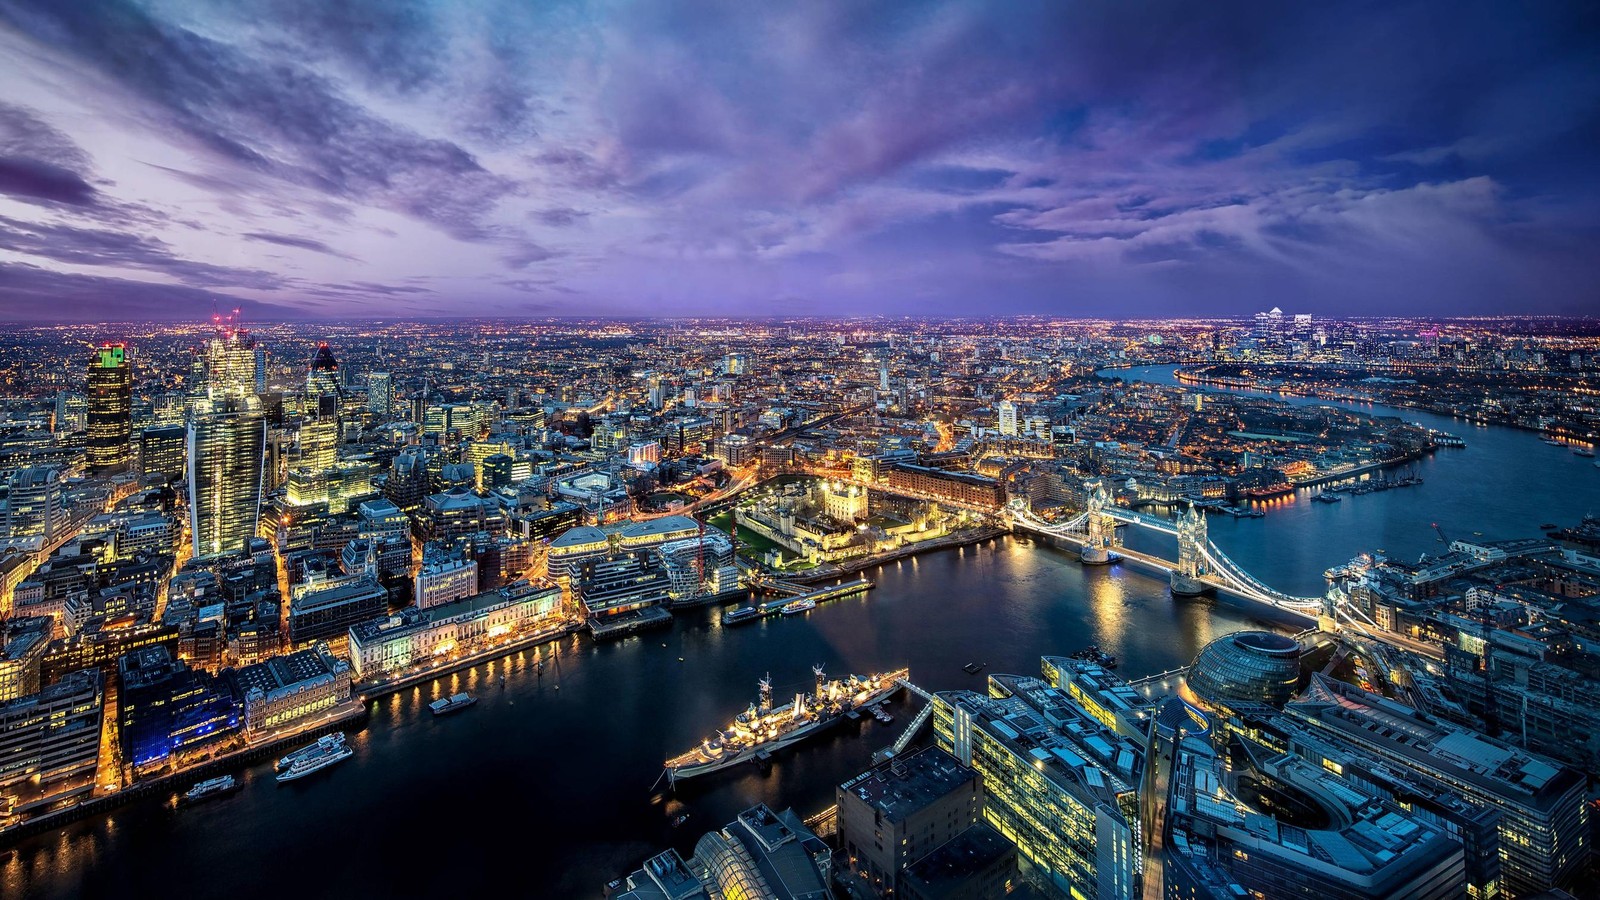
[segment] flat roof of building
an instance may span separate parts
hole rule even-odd
[[[896,757],[853,778],[839,787],[841,791],[854,795],[891,822],[901,821],[975,780],[978,775],[948,753],[936,747],[929,747],[912,754]]]

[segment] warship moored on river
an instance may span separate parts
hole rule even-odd
[[[852,675],[844,679],[828,680],[820,665],[813,668],[815,685],[812,693],[797,694],[789,703],[774,708],[770,677],[760,680],[760,699],[727,726],[692,750],[665,762],[669,783],[719,770],[772,752],[795,743],[843,719],[847,713],[878,703],[895,693],[909,676],[908,668],[867,676]]]

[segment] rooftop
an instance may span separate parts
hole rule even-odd
[[[853,778],[841,785],[840,790],[854,795],[892,822],[902,821],[933,803],[973,782],[977,777],[975,772],[941,749],[929,747],[912,754],[897,757]]]

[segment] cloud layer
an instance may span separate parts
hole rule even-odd
[[[1600,122],[1600,16],[1588,3],[819,3],[566,3],[271,0],[267,3],[0,0],[0,281],[0,320],[202,316],[213,297],[250,301],[262,316],[880,312],[894,314],[1238,314],[1273,305],[1329,313],[1595,312],[1600,306],[1600,189],[1595,168]]]

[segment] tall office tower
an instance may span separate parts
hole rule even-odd
[[[246,331],[224,328],[219,330],[206,347],[202,361],[205,381],[204,399],[215,402],[256,397],[263,389],[265,376],[264,355]]]
[[[53,432],[58,435],[70,434],[87,430],[87,399],[83,394],[69,391],[62,391],[57,395]]]
[[[1018,408],[1014,402],[1007,400],[1003,400],[997,405],[998,417],[998,426],[1001,433],[1006,435],[1015,436],[1019,434],[1018,421]]]
[[[370,411],[381,416],[389,416],[393,413],[394,396],[393,379],[391,374],[387,372],[370,372],[367,376],[367,406]]]
[[[1293,316],[1293,334],[1296,339],[1306,340],[1311,337],[1313,329],[1313,322],[1312,315],[1308,313],[1300,313]]]
[[[163,474],[171,483],[180,481],[185,477],[186,467],[185,463],[186,455],[187,431],[183,425],[168,424],[145,427],[140,434],[140,469],[144,474]]]
[[[332,469],[337,461],[337,450],[339,435],[337,420],[332,417],[303,422],[299,430],[299,455],[297,467],[314,472],[322,472]]]
[[[881,364],[879,370],[879,390],[882,392],[887,392],[890,390],[889,379],[889,370],[887,364]]]
[[[748,364],[746,355],[742,353],[729,353],[725,355],[724,366],[725,374],[736,376],[746,374]]]
[[[306,387],[307,414],[322,417],[336,416],[341,390],[339,380],[339,366],[327,343],[322,341],[308,367]]]
[[[247,399],[225,399],[211,403],[209,411],[199,412],[189,422],[187,451],[191,526],[194,554],[200,556],[242,549],[256,533],[261,498],[267,425],[256,404]]]
[[[87,405],[86,416],[88,465],[95,472],[118,471],[127,468],[131,457],[131,424],[132,384],[131,367],[124,344],[107,344],[98,349],[91,357],[87,370]]]
[[[1274,307],[1271,311],[1257,313],[1254,318],[1254,335],[1257,339],[1268,340],[1275,340],[1281,338],[1283,333],[1283,314],[1280,308]]]
[[[4,521],[8,537],[15,539],[40,536],[46,545],[50,544],[58,531],[64,525],[63,488],[57,468],[48,466],[33,466],[15,470],[8,480],[8,499]]]

